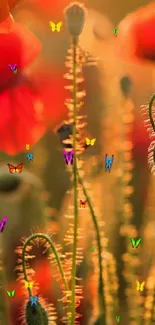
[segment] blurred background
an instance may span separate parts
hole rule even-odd
[[[98,66],[84,66],[83,73],[84,79],[83,88],[87,90],[82,113],[87,115],[87,125],[84,131],[84,137],[96,138],[95,146],[88,148],[82,156],[83,166],[83,179],[87,185],[89,193],[100,220],[104,221],[103,242],[103,259],[107,266],[111,278],[103,277],[108,284],[106,289],[108,324],[114,324],[116,315],[121,315],[121,321],[132,325],[144,318],[145,323],[153,321],[154,314],[152,305],[144,303],[149,297],[153,297],[154,283],[153,277],[154,271],[154,179],[149,170],[147,160],[147,152],[150,141],[144,125],[144,119],[141,113],[141,105],[147,105],[154,91],[155,77],[154,68],[155,50],[155,27],[154,20],[155,4],[148,1],[117,1],[86,0],[84,3],[87,9],[86,23],[79,41],[80,46],[98,60]],[[1,72],[0,93],[1,112],[0,133],[0,218],[7,216],[8,220],[4,232],[0,234],[1,261],[0,292],[0,308],[2,323],[8,325],[22,324],[17,314],[21,308],[21,289],[16,280],[17,255],[14,250],[21,244],[20,239],[39,229],[51,230],[55,235],[55,241],[65,249],[63,238],[68,228],[68,218],[73,198],[70,172],[64,164],[63,149],[58,130],[67,118],[67,109],[63,102],[68,95],[64,88],[67,82],[63,77],[66,71],[65,62],[68,49],[70,45],[70,38],[66,30],[63,11],[70,1],[60,0],[54,3],[49,0],[25,0],[9,1],[9,8],[15,22],[12,36],[8,26],[8,12],[4,10],[7,3],[3,0],[1,5],[0,44],[0,68]],[[80,308],[81,317],[80,324],[97,324],[98,311],[95,306],[97,302],[97,276],[95,272],[95,265],[97,249],[93,241],[95,237],[89,212],[87,206],[84,210],[80,210],[79,225],[85,235],[90,224],[88,235],[79,241],[79,246],[83,246],[83,262],[77,269],[77,274],[82,280],[84,295]],[[52,276],[53,271],[42,252],[38,248],[33,266],[36,272],[34,278],[39,285],[41,295],[54,304],[58,314],[57,324],[62,324],[61,319],[63,314],[62,307],[57,300],[61,298],[60,288]],[[114,154],[114,161],[111,173],[104,173],[105,153]],[[16,165],[23,162],[23,172],[19,175],[10,175],[7,163]],[[129,237],[142,237],[142,243],[137,251],[133,251]],[[48,21],[58,22],[62,20],[63,24],[60,32],[52,32]],[[148,291],[140,293],[136,291],[136,280],[145,281]],[[8,64],[15,64],[19,65],[19,74],[16,78],[8,69]],[[34,162],[28,162],[26,155],[26,144],[30,144],[30,150],[34,156]],[[11,302],[7,296],[6,291],[16,289],[16,296]],[[113,29],[118,27],[118,35],[114,36]],[[117,294],[117,303],[112,300]],[[137,22],[143,26],[138,29]],[[43,119],[39,118],[43,111]]]

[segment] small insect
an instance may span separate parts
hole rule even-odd
[[[17,64],[11,65],[10,63],[8,66],[11,72],[12,71],[15,75],[17,72]]]
[[[12,299],[15,295],[15,290],[11,291],[8,291],[6,290],[7,293],[9,298],[12,297]]]
[[[7,221],[7,217],[4,217],[0,223],[0,232],[3,232],[4,230],[5,225]]]
[[[142,240],[142,238],[140,238],[136,240],[134,238],[130,237],[130,240],[132,244],[133,249],[134,247],[138,248]]]
[[[25,281],[25,288],[29,288],[32,289],[33,287],[33,283],[35,282],[29,282]]]
[[[72,150],[69,152],[68,152],[65,150],[63,150],[63,152],[65,160],[66,165],[70,165],[68,164],[73,165],[74,150]]]
[[[140,282],[138,281],[136,281],[136,286],[137,284],[136,289],[138,291],[143,291],[144,289],[145,281],[140,284]]]
[[[38,296],[32,297],[31,295],[30,298],[31,306],[36,305],[37,305],[38,300]]]
[[[116,316],[116,322],[119,323],[120,321],[120,316]]]
[[[33,153],[28,153],[27,155],[26,153],[26,157],[28,161],[28,162],[33,161]]]
[[[26,150],[30,150],[30,144],[26,144]]]
[[[86,145],[90,146],[88,145],[93,146],[94,146],[95,142],[96,142],[96,138],[90,139],[86,137],[85,140],[86,141]]]
[[[13,165],[8,163],[9,164],[7,164],[9,168],[9,172],[12,174],[17,173],[21,173],[22,172],[23,164],[24,163],[19,164],[16,166]]]
[[[110,173],[112,165],[114,159],[114,155],[113,155],[109,158],[108,159],[108,154],[106,154],[105,157],[105,171],[109,171],[109,173]]]
[[[50,21],[49,24],[51,28],[52,32],[56,32],[54,31],[60,32],[60,30],[63,24],[62,21],[61,21],[56,24],[54,22]]]
[[[113,31],[114,36],[117,36],[118,32],[118,28],[114,28]]]
[[[85,208],[86,206],[87,201],[86,200],[84,201],[80,200],[80,208]]]

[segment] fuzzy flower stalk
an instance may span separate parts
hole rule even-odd
[[[73,246],[72,265],[71,288],[71,325],[74,325],[76,320],[76,263],[77,251],[78,229],[78,189],[77,166],[77,147],[76,143],[77,127],[77,105],[78,101],[77,96],[77,61],[78,39],[84,27],[85,21],[86,12],[83,5],[78,3],[79,2],[74,2],[69,5],[65,10],[65,16],[66,24],[68,31],[72,38],[72,48],[73,52],[72,69],[73,81],[72,79],[73,85],[72,97],[73,109],[73,133],[72,131],[73,141],[74,158],[73,169],[73,177],[74,199],[74,231]]]
[[[72,85],[64,87],[67,89],[72,91],[72,98],[65,101],[69,111],[69,119],[68,124],[72,125],[72,137],[63,141],[63,142],[71,147],[67,151],[74,150],[73,179],[74,201],[74,214],[73,237],[73,250],[72,257],[71,280],[71,325],[78,324],[77,321],[78,316],[76,313],[77,302],[79,301],[77,292],[76,279],[76,266],[78,250],[77,246],[78,238],[78,194],[79,184],[81,185],[84,196],[86,197],[94,225],[97,240],[98,248],[99,276],[99,284],[98,288],[100,316],[101,316],[100,323],[105,324],[105,309],[104,286],[102,274],[103,273],[101,259],[102,252],[101,251],[101,242],[98,223],[93,207],[82,178],[80,172],[82,161],[77,159],[84,151],[84,147],[82,144],[82,132],[87,123],[81,120],[86,116],[79,116],[78,113],[83,105],[82,99],[86,95],[84,90],[81,90],[80,83],[84,81],[82,74],[82,65],[96,65],[96,60],[95,60],[85,53],[82,50],[79,46],[78,41],[80,35],[83,29],[85,21],[86,12],[82,4],[75,2],[65,9],[65,14],[66,24],[69,32],[72,38],[71,47],[68,51],[68,54],[66,62],[66,67],[69,68],[69,73],[65,74],[65,78],[72,81]],[[72,237],[71,233],[70,239]]]
[[[155,96],[155,92],[151,97],[148,105],[142,105],[141,108],[142,116],[143,114],[146,118],[144,122],[145,128],[146,126],[148,133],[149,131],[149,136],[152,140],[148,149],[148,162],[150,170],[153,175],[155,174],[155,124],[154,120],[155,116],[155,108],[154,104]]]

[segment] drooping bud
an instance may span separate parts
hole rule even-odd
[[[31,307],[31,302],[30,304],[29,300],[26,306],[26,321],[27,325],[47,325],[49,324],[48,320],[48,316],[45,310],[38,301],[37,305],[32,305]]]

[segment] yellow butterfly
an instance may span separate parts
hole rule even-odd
[[[26,144],[26,150],[29,150],[30,148],[30,144]]]
[[[25,288],[29,288],[32,289],[33,287],[33,283],[35,282],[29,282],[25,281]]]
[[[54,22],[50,21],[49,24],[51,28],[52,32],[56,32],[54,31],[60,32],[60,30],[63,24],[62,21],[61,21],[56,24]]]
[[[143,291],[145,283],[145,281],[140,284],[140,282],[138,281],[136,281],[137,286],[136,289],[138,291]]]
[[[85,139],[86,143],[86,145],[89,145],[94,146],[95,142],[96,142],[96,138],[92,139],[90,139],[86,137]]]

